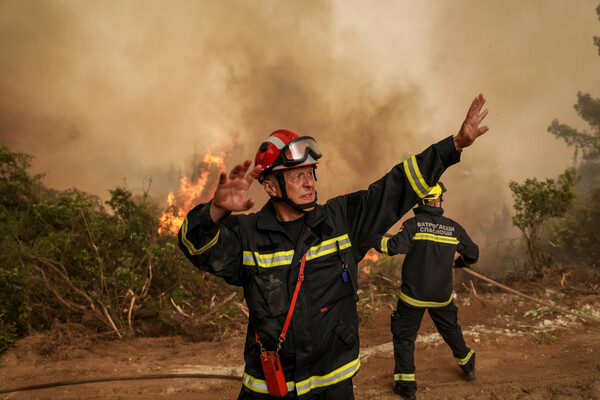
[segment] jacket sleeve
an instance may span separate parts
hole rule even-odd
[[[393,167],[385,176],[370,185],[367,189],[343,196],[341,201],[345,202],[350,239],[353,245],[353,249],[356,259],[361,260],[369,249],[375,247],[380,238],[435,185],[445,170],[460,160],[460,152],[456,150],[452,136],[428,147],[422,152]]]
[[[477,262],[479,257],[479,249],[477,245],[473,242],[465,230],[461,226],[457,224],[459,233],[458,237],[459,243],[456,250],[460,255],[455,262],[455,267],[460,268],[469,267]]]
[[[413,224],[408,221],[400,228],[397,234],[391,237],[384,236],[376,243],[375,249],[380,253],[392,256],[398,254],[407,254],[412,245],[412,241],[414,234]]]
[[[238,232],[237,217],[229,214],[222,218],[218,223],[214,223],[211,218],[209,212],[210,203],[198,205],[188,213],[178,233],[179,245],[186,257],[200,270],[209,272],[224,279],[229,283],[238,286],[242,285],[242,258],[241,243]]]

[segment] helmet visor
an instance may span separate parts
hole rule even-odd
[[[316,160],[320,158],[322,155],[314,139],[308,136],[304,136],[292,141],[282,148],[280,152],[281,161],[284,166],[294,166],[303,163],[308,158],[309,154]]]

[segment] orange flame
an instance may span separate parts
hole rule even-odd
[[[158,231],[161,234],[167,232],[171,234],[176,234],[181,226],[188,211],[192,208],[199,202],[208,201],[213,195],[216,188],[216,179],[207,187],[211,173],[217,170],[217,174],[221,171],[225,169],[225,155],[221,151],[217,157],[209,153],[202,157],[198,179],[193,180],[185,176],[180,179],[180,186],[177,193],[170,192],[167,198],[168,208],[162,214],[160,218],[160,223]]]
[[[371,249],[370,249],[364,257],[362,261],[373,263],[377,262],[379,260],[380,256],[375,250]]]

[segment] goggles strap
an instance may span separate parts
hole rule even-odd
[[[275,172],[275,175],[277,179],[281,192],[282,198],[286,199],[287,197],[288,199],[286,188],[286,184],[283,171],[281,170],[280,170]]]

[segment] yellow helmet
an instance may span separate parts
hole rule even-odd
[[[423,204],[426,204],[430,202],[439,198],[442,200],[442,196],[446,189],[442,182],[438,182],[438,184],[432,188],[422,200]]]

